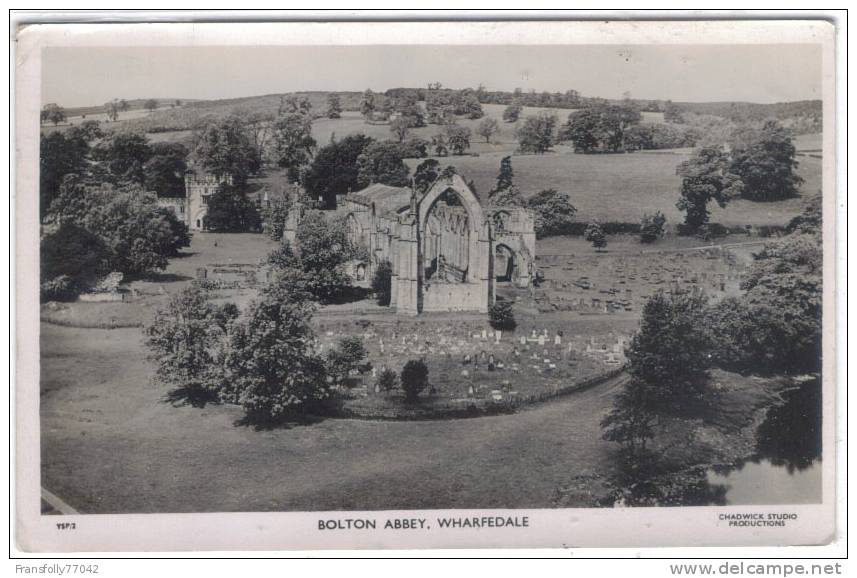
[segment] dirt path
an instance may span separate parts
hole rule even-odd
[[[148,362],[131,352],[140,338],[138,330],[86,330],[85,338],[71,328],[43,327],[43,338],[53,353],[45,359],[42,392],[43,486],[76,509],[88,513],[443,508],[452,507],[551,507],[556,487],[580,471],[609,468],[611,445],[600,439],[599,418],[608,407],[621,377],[586,391],[507,416],[428,422],[376,422],[330,419],[312,425],[262,432],[233,425],[240,416],[240,408],[220,406],[203,408],[173,407],[160,401],[161,390],[147,384]]]

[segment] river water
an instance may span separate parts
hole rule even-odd
[[[771,409],[757,431],[757,453],[735,467],[710,469],[707,473],[707,481],[713,487],[720,489],[721,500],[730,505],[821,503],[822,499],[821,432],[821,380],[815,379],[785,393],[786,404]]]

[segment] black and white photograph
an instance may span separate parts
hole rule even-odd
[[[245,24],[43,24],[18,30],[39,65],[18,78],[17,130],[30,130],[18,167],[18,342],[29,344],[17,382],[19,437],[19,508],[27,511],[32,548],[82,549],[87,526],[128,515],[283,514],[291,534],[261,538],[258,547],[397,547],[397,535],[410,547],[610,545],[660,545],[656,536],[611,530],[621,513],[633,524],[696,524],[700,532],[663,534],[664,545],[821,543],[834,533],[834,414],[837,395],[833,255],[835,212],[833,25],[822,21],[622,23],[409,23]],[[124,550],[146,547],[118,522],[99,535],[124,536]],[[55,532],[62,524],[80,525],[78,534]]]

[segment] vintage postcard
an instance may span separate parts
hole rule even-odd
[[[231,550],[812,545],[828,543],[836,537],[837,407],[844,385],[837,346],[835,24],[822,20],[677,21],[331,22],[28,24],[16,30],[16,539],[21,550],[37,552]]]

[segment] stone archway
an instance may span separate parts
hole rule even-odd
[[[412,240],[415,246],[410,258],[412,262],[410,269],[414,283],[413,314],[428,311],[448,311],[465,310],[486,312],[493,292],[493,280],[490,269],[491,226],[484,222],[483,212],[478,200],[460,176],[453,175],[437,180],[412,208],[413,228]],[[425,235],[435,236],[438,227],[447,229],[448,238],[434,239],[435,245],[425,244]],[[434,212],[439,210],[442,218],[433,219]],[[430,278],[426,277],[426,271],[434,271]],[[409,303],[406,299],[399,303]]]
[[[495,246],[494,263],[494,268],[495,280],[498,282],[510,282],[514,280],[516,271],[517,262],[514,251],[507,245],[500,243]]]

